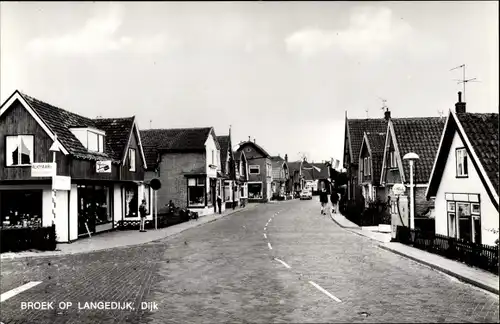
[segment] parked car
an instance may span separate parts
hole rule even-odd
[[[312,199],[312,191],[308,189],[303,189],[300,194],[300,200],[307,200]]]

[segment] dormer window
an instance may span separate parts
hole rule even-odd
[[[90,151],[103,153],[104,151],[104,135],[100,134],[90,131],[87,132],[88,141],[88,145],[87,149]]]
[[[104,153],[105,139],[105,132],[100,130],[88,127],[84,127],[82,128],[71,128],[70,130],[86,149],[91,152],[97,152]]]

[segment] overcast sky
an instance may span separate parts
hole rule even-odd
[[[151,2],[119,3],[37,2],[23,3],[1,2],[0,7],[0,95],[2,102],[16,89],[57,106],[88,117],[115,117],[136,115],[141,128],[161,128],[214,126],[217,135],[226,135],[231,123],[234,143],[252,137],[273,155],[288,153],[291,160],[298,159],[298,152],[307,152],[310,160],[342,159],[345,112],[353,118],[376,117],[383,115],[380,97],[386,99],[394,117],[433,116],[454,107],[461,86],[452,80],[462,78],[461,70],[449,72],[451,68],[466,63],[467,78],[475,77],[482,82],[468,83],[466,90],[467,110],[475,112],[498,112],[498,2],[461,2],[196,2]]]

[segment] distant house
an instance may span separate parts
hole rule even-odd
[[[289,193],[289,172],[287,162],[288,158],[286,154],[284,159],[279,156],[275,156],[271,157],[272,165],[272,198],[276,199],[279,197],[283,197]]]
[[[347,190],[347,199],[352,201],[357,199],[363,195],[362,188],[360,185],[361,182],[359,178],[359,158],[362,144],[365,132],[372,134],[386,133],[388,122],[391,118],[391,113],[387,110],[384,114],[384,118],[348,119],[346,113],[345,122],[344,153],[343,158],[343,166],[346,170],[348,179]]]
[[[302,162],[299,161],[295,162],[288,162],[287,164],[289,169],[290,183],[290,189],[293,194],[298,195],[300,192],[302,187],[301,186],[301,180],[300,169],[301,163]]]
[[[386,201],[385,192],[385,188],[380,186],[380,180],[385,144],[386,133],[384,132],[377,133],[365,132],[363,138],[359,156],[359,173],[358,177],[362,190],[362,194],[365,199],[365,202],[374,201],[378,198],[383,201]]]
[[[240,145],[237,152],[244,152],[247,160],[249,173],[248,174],[248,200],[256,202],[266,202],[270,200],[272,196],[272,165],[271,156],[260,146],[256,144],[255,139],[254,142],[250,141],[240,143]]]
[[[229,135],[221,136],[217,136],[217,139],[221,148],[221,171],[222,177],[224,181],[223,194],[221,197],[226,208],[231,208],[235,207],[239,204],[237,182],[236,173],[236,169],[234,153],[232,149],[231,128],[229,131]]]
[[[235,200],[241,204],[245,204],[248,199],[248,163],[244,152],[242,151],[240,152],[233,152],[233,156],[235,157],[234,163],[235,171],[235,176],[237,187],[236,195]]]
[[[456,113],[450,110],[441,139],[438,152],[433,165],[426,196],[427,199],[435,198],[435,229],[437,234],[463,239],[468,241],[482,244],[493,245],[498,238],[499,218],[499,198],[498,194],[499,180],[499,114],[467,113],[459,94],[459,100],[456,105]]]
[[[392,193],[392,188],[394,184],[403,184],[407,187],[406,195],[409,196],[410,176],[409,163],[402,158],[408,153],[413,152],[419,156],[419,160],[415,162],[414,171],[415,219],[433,217],[434,202],[426,200],[425,195],[430,175],[439,144],[445,121],[444,118],[436,117],[420,117],[418,118],[404,118],[390,119],[388,124],[385,142],[385,147],[382,162],[381,178],[380,183],[386,188],[385,197],[391,197],[391,209],[393,214],[397,213],[396,198]]]
[[[158,205],[159,210],[171,201],[178,207],[185,208],[197,212],[201,215],[213,214],[217,206],[216,199],[218,194],[222,194],[222,187],[224,178],[221,172],[221,161],[220,146],[214,131],[212,127],[199,128],[153,129],[141,131],[146,158],[149,163],[145,177],[148,182],[154,178],[159,178],[162,184],[157,193]],[[225,210],[225,203],[221,208]]]
[[[139,131],[134,117],[125,118],[91,119],[62,109],[19,92],[15,91],[0,108],[0,213],[2,226],[48,226],[55,223],[57,242],[71,242],[81,236],[113,229],[122,220],[139,220],[139,202],[145,198],[151,207],[150,190],[143,183],[146,164]],[[34,163],[47,163],[53,161],[54,154],[49,150],[54,143],[60,150],[54,155],[57,166],[54,181],[57,191],[52,193],[52,176],[33,177],[32,168]]]

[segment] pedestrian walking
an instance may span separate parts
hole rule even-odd
[[[320,196],[321,210],[321,214],[323,215],[327,214],[325,212],[325,207],[327,206],[328,202],[328,195],[325,189],[326,188],[322,188],[322,189],[319,196]]]
[[[146,201],[147,200],[143,199],[141,204],[139,208],[140,220],[140,232],[146,232],[145,229],[145,222],[147,211]]]
[[[217,196],[217,203],[219,211],[219,214],[223,213],[222,212],[221,208],[222,206],[222,199],[219,193]]]
[[[330,200],[332,204],[332,213],[338,213],[338,209],[339,195],[335,189],[332,189],[331,195],[330,196]]]

